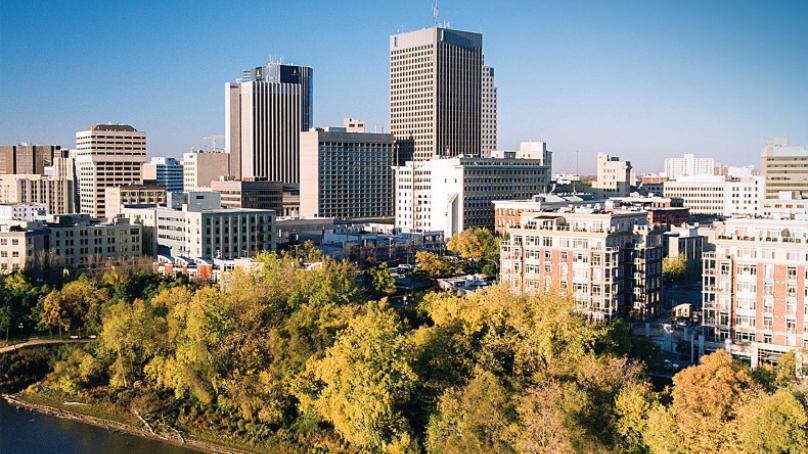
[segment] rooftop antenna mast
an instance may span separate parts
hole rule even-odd
[[[439,8],[438,7],[438,0],[433,0],[432,12],[433,24],[434,25],[438,25]]]

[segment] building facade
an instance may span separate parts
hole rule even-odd
[[[703,332],[710,350],[724,349],[739,357],[749,360],[754,367],[761,361],[776,362],[783,353],[797,347],[808,348],[808,320],[805,307],[808,254],[808,222],[791,220],[729,219],[718,226],[714,241],[716,251],[703,253]]]
[[[606,212],[588,208],[575,208],[565,212],[524,213],[520,227],[511,227],[508,235],[500,244],[500,281],[517,293],[538,293],[555,289],[572,296],[581,312],[593,320],[607,320],[627,316],[638,319],[648,318],[659,313],[662,295],[661,263],[663,255],[660,232],[649,228],[647,214],[639,210]]]
[[[392,134],[399,140],[414,140],[414,159],[421,160],[437,157],[452,157],[460,155],[479,155],[481,151],[482,91],[482,34],[453,30],[436,26],[429,28],[392,35],[389,42],[390,58],[390,125]]]
[[[66,179],[56,179],[37,174],[19,174],[15,175],[0,175],[0,203],[15,204],[19,203],[30,204],[45,204],[48,214],[61,214],[74,213],[78,211],[76,204],[76,186],[75,181]]]
[[[45,167],[52,166],[54,158],[66,156],[67,150],[62,150],[58,145],[38,145],[20,144],[18,145],[0,146],[0,175],[17,174],[35,174],[44,175],[44,171]]]
[[[105,218],[105,188],[110,187],[142,183],[141,167],[146,160],[146,134],[128,125],[106,124],[96,124],[76,133],[77,150],[76,159],[79,181],[80,212],[88,214],[95,218]]]
[[[220,180],[216,181],[212,181],[210,186],[211,190],[220,193],[221,199],[221,206],[224,208],[234,208],[269,209],[274,210],[279,214],[283,212],[283,184],[279,182],[244,180],[239,181],[233,180]]]
[[[300,216],[333,217],[339,219],[393,219],[395,212],[393,199],[394,181],[393,170],[396,146],[393,134],[367,133],[354,128],[354,132],[348,132],[347,127],[333,128],[316,128],[301,134],[301,165],[309,175],[300,182]]]
[[[469,227],[485,227],[493,231],[495,222],[493,200],[526,199],[546,192],[550,184],[551,167],[541,159],[508,157],[503,158],[457,157],[424,161],[411,161],[402,166],[396,167],[395,180],[395,226],[405,231],[442,231],[447,238]]]
[[[202,150],[183,153],[183,183],[184,191],[194,191],[205,188],[209,188],[212,181],[216,181],[229,176],[230,157],[228,154],[214,151],[203,151]]]
[[[777,138],[768,142],[761,152],[761,166],[762,174],[765,178],[766,199],[777,199],[779,191],[794,192],[799,192],[804,196],[808,197],[808,146],[791,146],[786,138]]]
[[[246,178],[263,179],[298,185],[300,176],[299,151],[299,134],[313,126],[313,71],[310,67],[268,63],[267,65],[246,70],[239,81],[225,84],[225,150],[230,158],[231,175],[237,179]]]
[[[489,156],[492,151],[496,150],[498,146],[497,137],[497,88],[495,84],[494,73],[494,68],[487,66],[482,66],[482,81],[481,124],[481,156]]]
[[[597,175],[596,180],[592,186],[599,197],[619,197],[626,196],[630,193],[632,182],[632,167],[630,162],[622,160],[618,157],[609,155],[604,153],[598,153],[597,158]]]
[[[145,184],[154,184],[164,186],[167,192],[182,192],[184,187],[184,177],[183,166],[177,159],[170,157],[152,157],[150,162],[143,164],[142,171],[143,173],[142,178]]]
[[[664,196],[682,199],[685,207],[690,209],[690,213],[696,215],[721,216],[727,217],[734,216],[744,216],[753,217],[761,214],[764,197],[764,180],[761,176],[733,179],[727,179],[721,176],[714,176],[705,175],[692,177],[681,177],[677,180],[664,183]]]
[[[105,189],[105,201],[106,205],[105,210],[107,218],[113,219],[121,213],[122,207],[129,205],[155,205],[166,204],[166,188],[161,185],[126,185],[124,186],[109,187]]]
[[[669,158],[665,159],[665,176],[669,179],[673,180],[685,176],[713,175],[715,170],[715,162],[713,158],[697,158],[692,154],[685,154],[680,158]]]

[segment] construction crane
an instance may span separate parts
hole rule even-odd
[[[211,142],[211,151],[220,151],[217,147],[217,141],[220,139],[224,139],[224,135],[215,135],[214,133],[214,135],[202,137],[203,140],[210,140]]]

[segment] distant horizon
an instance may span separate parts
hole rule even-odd
[[[450,20],[450,28],[482,33],[486,65],[493,66],[498,90],[499,149],[515,149],[520,141],[544,139],[554,154],[554,173],[575,173],[577,150],[581,175],[594,173],[595,155],[602,151],[631,161],[639,174],[663,171],[663,159],[690,153],[732,166],[760,165],[760,150],[774,137],[787,137],[795,145],[808,144],[808,61],[802,55],[808,47],[808,4],[747,2],[655,4],[576,2],[556,6],[513,1],[508,7],[480,2],[445,2],[441,2],[439,21]],[[234,3],[223,9],[212,4],[182,1],[133,7],[114,2],[28,2],[5,0],[0,5],[0,102],[6,108],[0,118],[0,144],[11,145],[23,142],[75,148],[75,133],[95,123],[124,123],[146,132],[148,156],[179,157],[191,148],[206,148],[210,143],[201,137],[224,133],[224,84],[240,77],[242,70],[262,65],[273,58],[314,68],[314,125],[339,126],[343,117],[363,118],[369,131],[388,129],[388,43],[391,33],[431,27],[431,3],[381,6],[357,0],[335,4],[318,0],[307,5]]]

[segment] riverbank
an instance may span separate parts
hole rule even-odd
[[[190,435],[184,436],[178,432],[170,433],[165,433],[158,431],[152,431],[118,420],[93,416],[82,412],[82,408],[92,409],[92,406],[86,404],[50,402],[43,398],[32,399],[28,396],[17,394],[3,394],[2,397],[12,406],[59,418],[95,426],[109,431],[137,436],[143,438],[154,440],[184,448],[212,454],[246,454],[254,451],[219,444],[211,441],[198,439]],[[70,409],[64,408],[70,405]]]

